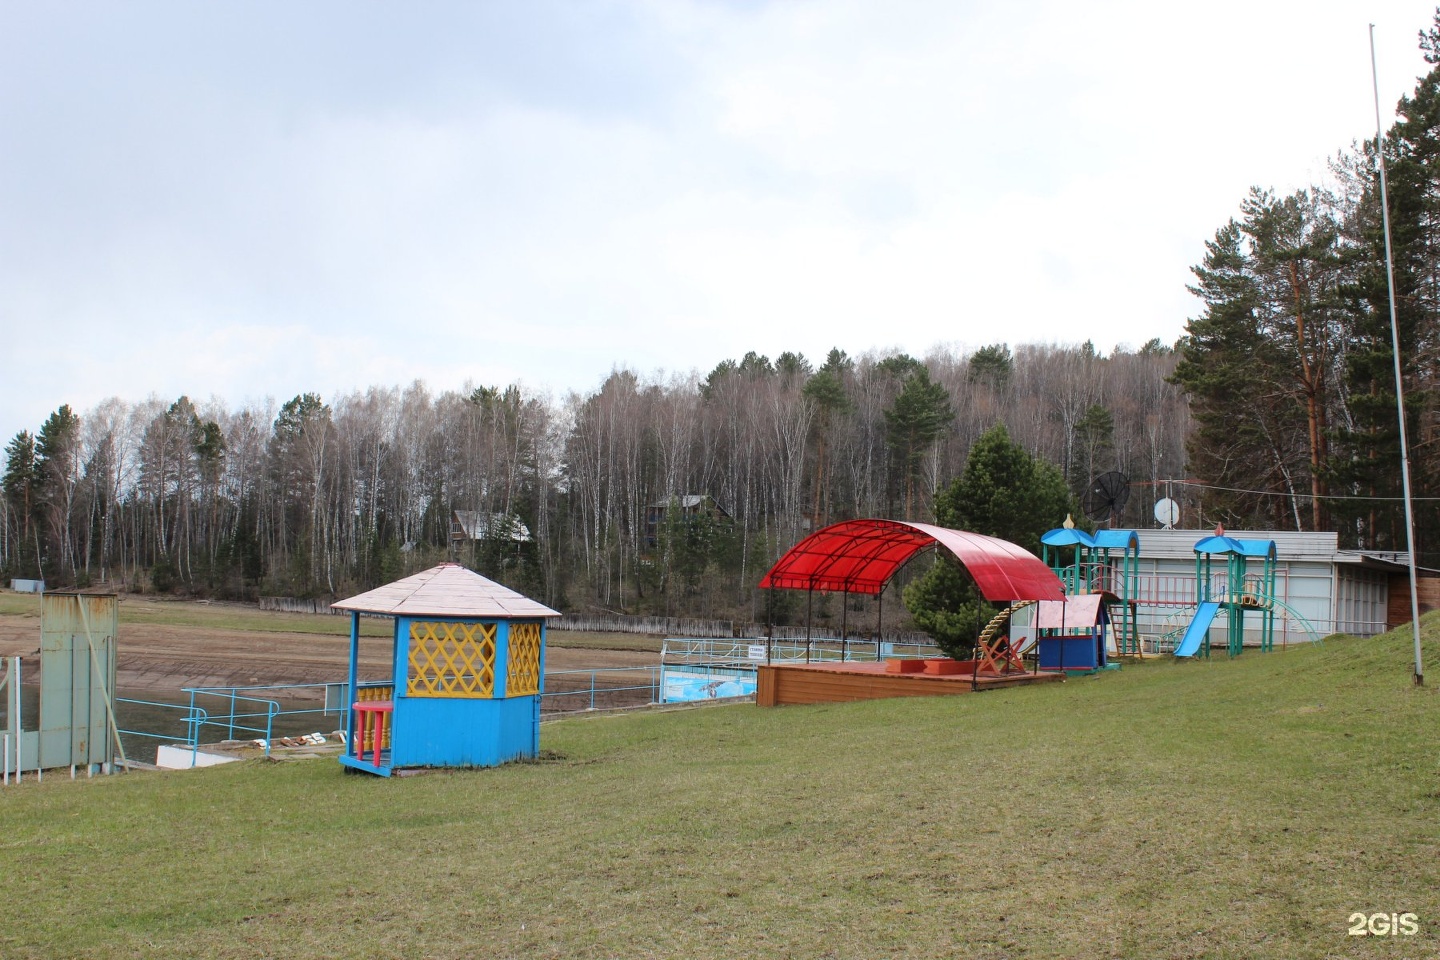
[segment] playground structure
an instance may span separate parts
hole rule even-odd
[[[412,767],[486,767],[538,755],[546,621],[559,613],[454,563],[446,563],[332,605],[352,613],[348,689],[356,693],[346,724],[348,750],[339,759],[344,767],[384,776]],[[361,682],[358,673],[361,613],[393,617],[392,676],[386,680]]]
[[[1176,657],[1210,656],[1209,634],[1211,626],[1221,611],[1225,613],[1227,652],[1236,657],[1243,649],[1246,613],[1255,612],[1260,616],[1260,649],[1266,653],[1273,647],[1275,600],[1276,545],[1273,540],[1238,539],[1225,536],[1222,528],[1217,528],[1215,535],[1201,539],[1194,547],[1196,559],[1196,612],[1174,652]],[[1225,573],[1222,586],[1219,590],[1213,575],[1215,557],[1225,557]],[[1259,574],[1249,573],[1249,562],[1253,558],[1262,562]]]
[[[1277,595],[1278,550],[1273,539],[1229,537],[1218,527],[1214,535],[1201,537],[1193,545],[1194,577],[1142,572],[1139,534],[1131,530],[1080,531],[1068,518],[1065,526],[1047,532],[1042,538],[1044,560],[1064,583],[1068,598],[1099,594],[1110,612],[1109,655],[1124,657],[1166,652],[1182,657],[1209,656],[1209,633],[1217,621],[1225,625],[1225,648],[1234,657],[1245,647],[1249,628],[1251,645],[1268,652],[1275,644],[1277,611],[1308,640],[1319,640],[1319,634],[1306,618]],[[1258,627],[1249,627],[1258,616]]]
[[[1105,597],[1105,615],[1109,625],[1107,651],[1120,657],[1143,656],[1139,625],[1137,594],[1139,579],[1139,538],[1134,530],[1104,529],[1091,534],[1075,528],[1072,518],[1067,517],[1064,525],[1042,535],[1042,558],[1063,582],[1067,598],[1097,593]]]
[[[871,595],[882,601],[885,586],[899,569],[921,552],[931,549],[947,551],[971,576],[982,596],[993,602],[1035,601],[1062,602],[1065,594],[1058,578],[1040,559],[1012,543],[1000,539],[923,524],[879,519],[843,521],[810,534],[779,559],[759,583],[761,589],[804,589],[809,597],[816,591]],[[766,662],[758,667],[756,702],[760,706],[857,700],[899,696],[964,693],[998,686],[1059,680],[1059,672],[1027,671],[1018,651],[998,629],[987,632],[972,660],[891,658],[882,663],[833,662],[777,663],[773,656],[773,635],[766,638]]]
[[[0,686],[6,700],[6,724],[0,735],[0,765],[6,785],[13,774],[17,783],[26,771],[41,777],[46,769],[68,768],[72,778],[82,769],[89,775],[114,772],[116,756],[124,760],[115,724],[114,699],[118,621],[117,598],[113,595],[57,593],[46,593],[41,600],[40,684],[37,728],[24,730],[21,690],[21,657],[8,658]]]

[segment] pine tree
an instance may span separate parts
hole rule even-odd
[[[38,579],[42,577],[39,525],[36,521],[38,489],[41,483],[33,434],[23,430],[6,446],[6,470],[0,482],[12,521],[17,545],[15,552],[17,572]]]
[[[37,513],[43,524],[44,536],[49,548],[43,553],[54,565],[48,572],[52,579],[69,577],[72,581],[78,571],[73,540],[71,536],[71,522],[76,489],[80,479],[79,434],[80,421],[68,405],[61,405],[42,425],[35,442],[35,470],[38,481],[35,498]]]
[[[830,454],[830,438],[836,419],[854,406],[845,389],[844,378],[853,365],[843,351],[832,348],[824,365],[806,383],[802,391],[804,396],[816,408],[812,426],[816,441],[815,468],[813,472],[813,503],[812,524],[816,529],[828,522],[829,487],[827,474]]]
[[[1412,483],[1415,496],[1433,495],[1440,482],[1440,464],[1424,443],[1437,429],[1437,383],[1440,373],[1440,252],[1434,240],[1440,233],[1440,14],[1437,10],[1435,25],[1420,35],[1420,46],[1431,69],[1397,107],[1400,118],[1385,137],[1397,328],[1405,393],[1405,416],[1412,453]],[[1352,215],[1351,231],[1355,238],[1356,278],[1351,290],[1352,330],[1343,366],[1349,416],[1337,432],[1337,443],[1344,451],[1331,470],[1336,484],[1356,499],[1339,504],[1340,530],[1360,548],[1402,550],[1406,542],[1401,495],[1400,453],[1392,338],[1377,160],[1372,142],[1349,173],[1364,184]],[[1431,510],[1416,512],[1417,549],[1425,566],[1440,562],[1440,521]]]
[[[1058,467],[1033,457],[1011,439],[1003,424],[996,424],[972,446],[963,474],[935,499],[936,521],[940,526],[998,537],[1038,554],[1041,535],[1078,509]],[[905,589],[903,599],[915,622],[950,656],[967,660],[979,630],[994,612],[956,562],[947,555],[940,555],[929,570]]]
[[[931,381],[928,370],[920,365],[907,378],[892,407],[885,411],[888,444],[903,477],[905,514],[906,519],[913,519],[914,488],[923,460],[955,418],[948,394],[942,385]]]

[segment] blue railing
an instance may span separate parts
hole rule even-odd
[[[545,673],[546,690],[541,694],[542,712],[557,713],[593,710],[597,708],[597,697],[603,701],[600,706],[640,705],[658,703],[660,699],[660,665],[639,667],[621,667],[605,669],[551,671]],[[550,689],[552,684],[563,685],[566,689]],[[635,674],[643,674],[643,680],[631,677]],[[629,704],[622,701],[636,701]]]
[[[177,721],[185,726],[186,730],[182,743],[191,751],[191,762],[194,767],[200,740],[200,730],[208,721],[208,715],[205,710],[192,704],[186,705],[118,697],[114,699],[117,704],[127,704],[164,710],[182,711],[184,715]],[[172,743],[176,743],[176,737],[172,734],[162,734],[130,729],[118,729],[119,734],[126,737],[152,739]]]
[[[183,692],[189,693],[191,710],[202,710],[196,701],[198,696],[216,698],[225,709],[223,713],[217,709],[201,726],[226,729],[226,740],[235,740],[237,731],[243,734],[253,734],[255,739],[263,739],[265,755],[269,757],[274,720],[282,712],[279,703],[274,700],[238,694],[237,690],[250,688],[184,688]]]

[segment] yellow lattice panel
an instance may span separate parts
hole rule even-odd
[[[496,624],[437,621],[413,621],[410,626],[409,660],[407,695],[413,697],[488,698],[493,696],[496,649]]]
[[[541,631],[539,623],[511,623],[509,630],[509,655],[506,684],[506,697],[539,694],[540,668]]]

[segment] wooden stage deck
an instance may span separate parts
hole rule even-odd
[[[884,663],[838,663],[769,664],[758,667],[756,702],[757,706],[771,706],[860,701],[907,696],[930,696],[953,695],[1034,683],[1062,682],[1065,678],[1057,673],[981,674],[972,680],[971,674],[943,676],[916,673],[900,674],[887,672]]]

